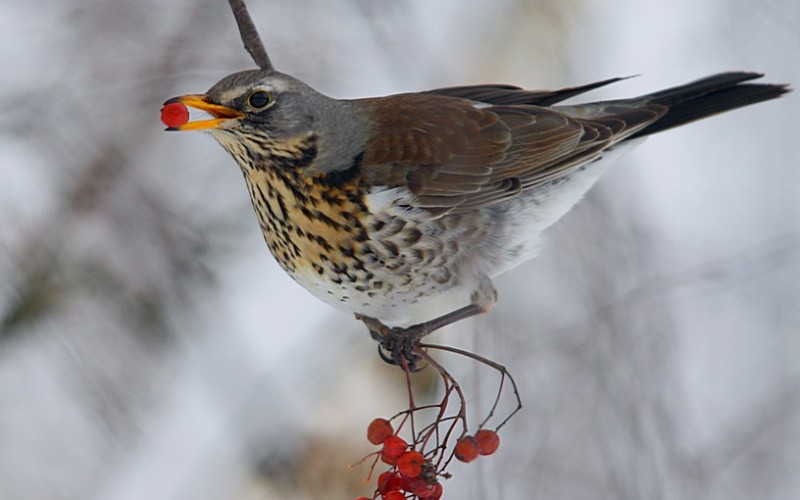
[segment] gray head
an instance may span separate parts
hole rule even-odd
[[[205,130],[211,133],[223,147],[231,153],[243,169],[254,168],[280,168],[281,162],[274,159],[302,153],[307,160],[295,165],[309,173],[325,173],[347,169],[359,155],[367,141],[371,126],[361,106],[351,101],[338,101],[325,96],[295,78],[275,71],[245,5],[242,0],[229,0],[244,46],[260,69],[238,72],[225,77],[204,94],[182,96],[168,100],[165,104],[180,103],[209,113],[213,118],[170,127],[169,130]]]
[[[320,93],[297,79],[271,69],[242,71],[223,78],[205,93],[182,96],[168,100],[166,104],[177,102],[208,113],[213,118],[194,121],[170,128],[173,130],[204,130],[210,132],[220,144],[234,156],[244,169],[246,161],[267,161],[271,154],[310,139],[316,144],[316,158],[306,166],[310,171],[323,173],[345,168],[367,141],[368,126],[352,102],[335,100]]]

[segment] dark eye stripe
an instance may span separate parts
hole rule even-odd
[[[248,98],[248,103],[252,108],[257,109],[262,109],[266,107],[272,101],[272,97],[270,93],[265,91],[254,91]]]

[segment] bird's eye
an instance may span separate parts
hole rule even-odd
[[[272,101],[272,95],[268,92],[259,90],[254,92],[249,96],[247,101],[249,105],[254,109],[259,110],[264,108],[268,106]]]

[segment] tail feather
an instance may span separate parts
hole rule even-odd
[[[668,110],[660,119],[629,137],[631,139],[656,133],[723,112],[776,98],[791,90],[786,84],[764,84],[742,83],[762,77],[762,74],[746,72],[731,72],[711,76],[685,85],[646,95],[633,100],[666,106]]]

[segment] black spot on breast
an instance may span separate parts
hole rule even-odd
[[[333,250],[333,248],[324,237],[317,235],[318,236],[310,235],[310,239],[312,239],[316,241],[325,251],[329,252]]]
[[[344,227],[340,223],[334,220],[323,212],[316,211],[314,214],[316,218],[324,223],[334,229],[341,229]]]
[[[416,228],[412,227],[407,229],[404,233],[403,238],[404,243],[411,245],[417,243],[421,239],[422,235],[421,231]]]
[[[387,235],[392,236],[390,235],[395,235],[402,231],[407,224],[406,220],[399,218],[393,218],[389,223],[388,227],[386,229]]]
[[[330,189],[326,189],[321,191],[320,195],[323,201],[330,205],[340,207],[345,203],[345,198],[338,192],[334,190]]]
[[[393,257],[399,256],[400,252],[399,247],[394,243],[383,239],[380,243],[387,252]]]
[[[270,155],[269,161],[277,168],[288,170],[295,170],[304,168],[310,166],[316,157],[318,153],[316,142],[316,136],[312,135],[296,150],[290,156],[276,155]]]
[[[327,187],[339,188],[359,177],[361,172],[360,171],[363,158],[363,152],[355,156],[348,167],[343,170],[335,170],[325,174],[317,178],[317,182]]]
[[[284,220],[289,220],[289,217],[287,209],[284,202],[283,197],[276,193],[275,197],[277,200],[282,216]]]

